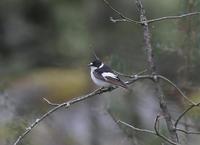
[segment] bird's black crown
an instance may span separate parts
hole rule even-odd
[[[89,66],[100,67],[102,63],[100,60],[95,60],[89,64],[91,65]]]

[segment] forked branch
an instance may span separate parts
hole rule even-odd
[[[140,21],[137,21],[130,18],[126,16],[122,13],[113,7],[107,0],[103,0],[107,6],[120,16],[120,19],[118,19],[110,18],[112,22],[129,22],[137,24],[142,24],[142,25],[144,29],[144,33],[145,47],[147,51],[148,63],[150,69],[151,75],[134,75],[130,77],[131,79],[125,83],[127,84],[131,84],[139,80],[144,79],[150,79],[154,81],[156,85],[157,89],[157,93],[159,94],[160,100],[160,105],[164,108],[160,108],[163,110],[169,130],[173,139],[174,140],[171,140],[159,133],[157,126],[159,122],[159,116],[157,116],[155,122],[154,127],[155,131],[148,130],[144,129],[140,129],[130,125],[124,122],[119,120],[118,123],[120,123],[137,131],[144,132],[159,136],[160,137],[164,140],[174,145],[178,145],[179,144],[175,142],[176,131],[179,131],[190,134],[193,132],[187,132],[183,130],[177,128],[177,126],[182,117],[188,112],[195,107],[199,106],[200,104],[200,103],[196,104],[187,98],[184,94],[175,84],[164,77],[156,74],[155,66],[153,56],[150,40],[150,34],[148,26],[148,24],[155,22],[157,22],[169,19],[177,19],[189,16],[197,15],[200,14],[200,12],[196,12],[184,14],[176,16],[169,16],[148,20],[145,15],[145,12],[142,5],[141,0],[136,0],[138,9],[139,9],[140,15]],[[175,130],[174,130],[170,115],[167,109],[166,103],[163,97],[164,97],[162,90],[159,85],[159,82],[155,81],[155,77],[160,78],[166,81],[175,87],[187,101],[193,104],[182,113],[180,115],[177,119],[175,123]],[[50,115],[56,111],[62,108],[68,108],[73,104],[83,101],[91,97],[115,90],[118,87],[114,87],[110,88],[98,89],[86,95],[78,97],[69,101],[59,104],[53,103],[48,100],[44,98],[43,98],[49,105],[53,106],[53,108],[34,121],[31,125],[26,128],[24,132],[20,135],[14,143],[13,145],[17,145],[24,137],[30,133],[33,128]]]
[[[119,22],[127,22],[137,24],[143,24],[147,23],[150,24],[156,22],[158,22],[166,20],[171,20],[183,18],[185,17],[199,15],[200,13],[200,12],[194,12],[177,15],[171,16],[166,16],[158,18],[151,19],[147,20],[140,21],[134,20],[133,19],[126,16],[118,10],[111,5],[107,0],[103,0],[106,5],[110,8],[117,14],[121,17],[117,19],[116,19],[112,17],[110,17],[110,21],[114,23]]]
[[[151,134],[159,137],[165,141],[173,145],[181,145],[179,144],[174,142],[160,133],[157,126],[158,126],[159,120],[159,116],[157,116],[155,120],[154,127],[154,131],[151,130],[138,128],[123,121],[119,120],[118,119],[118,123],[119,123],[135,131],[138,131],[139,132]]]
[[[118,88],[119,87],[112,87],[108,88],[101,88],[94,91],[86,95],[78,97],[75,98],[66,102],[60,103],[62,104],[53,103],[45,98],[42,98],[50,105],[54,107],[39,118],[34,121],[31,125],[26,128],[24,132],[20,135],[14,143],[13,145],[17,145],[25,136],[29,134],[34,127],[35,127],[43,120],[56,111],[62,108],[68,108],[73,104],[75,104],[79,102],[83,101],[92,97],[98,95],[108,92],[110,92]],[[145,75],[146,76],[140,76],[136,78],[132,78],[130,81],[124,82],[128,85],[129,85],[139,80],[144,79],[149,79],[149,77]]]
[[[199,107],[200,105],[200,103],[196,103],[198,104],[193,104],[191,105],[182,112],[177,118],[175,122],[175,127],[176,129],[179,122],[186,114],[187,113],[195,107]]]

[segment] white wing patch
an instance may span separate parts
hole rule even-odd
[[[91,77],[95,84],[102,87],[106,87],[110,86],[110,83],[107,83],[107,82],[96,78],[93,73],[95,69],[95,68],[92,69],[91,67]]]
[[[119,79],[116,77],[118,76],[110,72],[104,72],[103,74],[102,72],[102,75],[106,81],[108,79],[105,77],[111,77],[115,79]]]

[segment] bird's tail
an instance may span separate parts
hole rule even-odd
[[[128,89],[128,88],[127,84],[122,81],[121,80],[120,86],[126,89]]]

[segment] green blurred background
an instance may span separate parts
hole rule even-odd
[[[146,57],[143,44],[143,31],[141,26],[129,23],[113,23],[109,21],[110,17],[118,18],[118,15],[108,8],[102,0],[0,0],[0,88],[1,92],[0,97],[0,145],[7,145],[12,144],[17,137],[22,133],[26,126],[51,108],[48,104],[43,101],[42,97],[58,103],[88,93],[96,87],[90,80],[87,64],[93,59],[93,49],[99,57],[116,70],[127,74],[131,74],[139,72],[147,68]],[[45,120],[29,134],[21,144],[25,145],[112,145],[121,144],[126,145],[139,143],[140,144],[156,145],[161,143],[161,140],[153,136],[128,130],[124,126],[124,131],[120,130],[118,126],[114,123],[107,110],[109,108],[117,118],[142,128],[153,129],[153,123],[156,115],[159,111],[158,99],[154,95],[154,88],[151,81],[142,81],[136,83],[131,86],[132,92],[128,92],[122,89],[115,90],[111,93],[104,94],[74,105],[68,110],[61,110],[55,113]],[[180,19],[162,21],[150,24],[150,28],[152,39],[152,46],[154,50],[157,68],[158,72],[176,83],[189,97],[195,101],[200,101],[200,60],[200,15]],[[148,19],[171,15],[177,15],[190,12],[200,11],[200,0],[143,0]],[[176,90],[163,82],[164,91],[168,100],[169,109],[174,120],[186,106],[186,104]],[[110,0],[109,2],[116,8],[127,16],[137,20],[139,19],[134,0]],[[192,130],[200,131],[199,120],[199,110],[195,109],[184,120],[187,124],[182,123],[181,127],[187,127]],[[193,145],[198,145],[200,141],[198,136],[185,136],[181,133],[180,137],[183,143]],[[163,122],[161,129],[163,133],[168,135],[164,121],[160,121]]]

